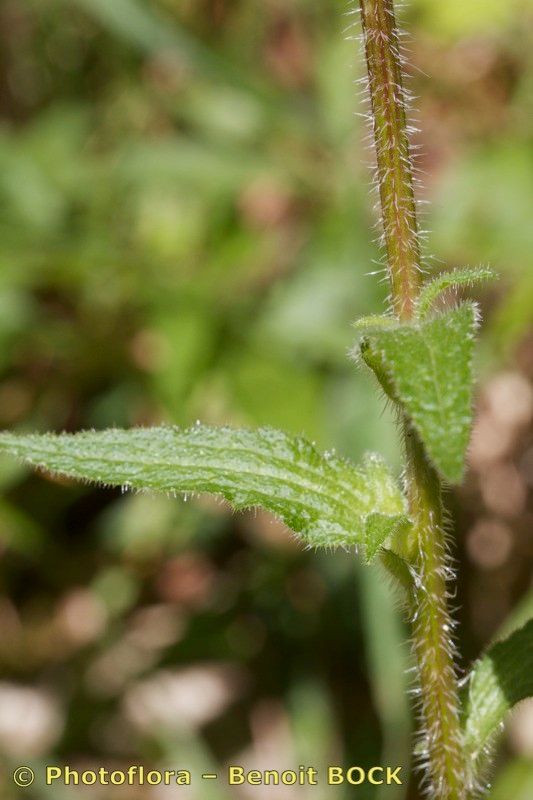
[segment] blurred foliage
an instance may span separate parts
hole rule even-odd
[[[372,382],[345,359],[356,316],[384,309],[386,286],[369,273],[381,269],[372,228],[374,220],[354,82],[362,69],[351,34],[358,30],[345,2],[317,0],[4,0],[0,8],[0,425],[38,430],[195,421],[277,425],[358,458],[368,446],[399,462],[390,413],[376,402]],[[199,769],[238,758],[266,766],[337,760],[369,766],[385,758],[405,759],[410,747],[400,626],[387,590],[364,585],[350,556],[303,553],[263,515],[234,517],[216,505],[99,491],[39,477],[2,462],[0,642],[1,674],[0,749],[4,765],[27,762],[197,764]],[[530,0],[473,3],[415,0],[403,12],[410,42],[426,199],[430,199],[428,251],[451,267],[491,262],[501,279],[481,297],[485,323],[481,362],[486,385],[480,394],[480,443],[474,447],[470,481],[451,501],[457,523],[462,643],[467,660],[476,655],[531,581],[532,474],[533,282],[531,278],[533,159],[533,7]],[[524,736],[515,735],[504,745],[502,760],[511,759],[493,797],[526,796],[531,773]],[[181,727],[162,722],[159,690]],[[379,800],[379,788],[360,787],[360,800]],[[202,717],[191,714],[207,695],[213,700]],[[486,452],[497,430],[501,450]],[[14,798],[8,772],[3,794]],[[28,797],[48,797],[37,784]],[[211,796],[228,797],[221,786]]]

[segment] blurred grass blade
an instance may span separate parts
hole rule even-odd
[[[185,431],[174,427],[144,428],[70,434],[17,435],[9,433],[0,433],[0,450],[50,472],[103,484],[173,493],[207,492],[224,497],[236,510],[260,506],[275,514],[309,545],[326,547],[360,545],[367,549],[367,557],[371,558],[388,536],[406,522],[404,497],[384,462],[376,456],[367,455],[360,469],[331,453],[321,454],[306,440],[269,429],[250,431],[197,425]]]
[[[76,4],[81,7],[91,16],[97,20],[110,32],[121,37],[146,53],[151,53],[166,49],[178,49],[184,57],[196,60],[212,57],[208,49],[203,47],[191,36],[178,27],[174,20],[172,26],[152,9],[138,0],[84,0],[75,0]]]
[[[411,725],[408,701],[408,680],[407,675],[408,657],[404,647],[405,634],[397,608],[397,596],[388,580],[384,580],[383,567],[379,562],[373,567],[357,570],[362,609],[362,622],[365,630],[366,656],[368,664],[368,673],[374,704],[381,723],[382,735],[382,753],[379,763],[402,765],[403,775],[409,772],[411,740]],[[402,800],[406,795],[408,786],[406,780],[401,786],[383,785],[375,790],[374,800]]]
[[[498,775],[494,785],[488,796],[488,800],[530,800],[533,796],[533,758],[522,757],[514,760],[503,769]]]
[[[502,624],[498,629],[494,638],[496,642],[508,637],[517,630],[522,627],[533,618],[533,589],[529,589],[513,608]]]
[[[470,675],[464,711],[465,746],[469,757],[481,767],[483,758],[507,714],[516,703],[533,695],[533,619],[521,628],[515,631],[506,639],[496,642],[474,665]]]
[[[201,73],[217,80],[227,81],[237,87],[261,96],[263,100],[273,100],[263,87],[252,82],[246,74],[235,66],[223,56],[209,48],[178,24],[175,18],[168,20],[147,4],[133,0],[76,0],[74,1],[111,33],[127,41],[143,53],[152,54],[164,51],[175,52]]]

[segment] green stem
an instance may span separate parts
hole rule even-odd
[[[412,626],[414,650],[417,662],[420,696],[422,745],[428,793],[431,800],[466,800],[464,759],[462,753],[457,682],[454,669],[451,620],[447,604],[447,559],[444,538],[440,479],[428,460],[420,441],[405,417],[401,420],[405,442],[407,491],[413,526],[410,557],[416,571],[416,578],[412,601]],[[406,117],[406,104],[393,0],[360,0],[360,4],[368,74],[383,230],[393,307],[398,319],[408,322],[412,318],[421,280],[419,240],[413,184],[413,173]]]
[[[361,16],[364,38],[376,158],[384,241],[394,309],[399,319],[410,319],[421,278],[412,165],[406,118],[406,95],[404,87],[399,50],[399,43],[392,0],[360,0]]]
[[[453,625],[447,603],[447,580],[450,572],[443,529],[443,514],[440,479],[430,464],[417,435],[404,422],[407,483],[410,512],[414,525],[414,558],[416,577],[412,600],[412,634],[414,651],[418,667],[418,681],[420,693],[422,759],[426,768],[429,796],[434,800],[466,800],[465,765],[462,750],[457,681],[454,666]]]

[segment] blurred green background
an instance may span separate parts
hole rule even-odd
[[[0,6],[0,425],[30,431],[202,421],[278,426],[355,457],[372,447],[400,465],[394,427],[371,381],[347,359],[355,317],[384,309],[386,285],[371,273],[379,269],[363,126],[355,81],[362,71],[352,5],[335,0],[4,0]],[[0,462],[0,733],[2,798],[164,798],[162,789],[47,789],[39,781],[28,791],[13,788],[10,770],[18,764],[64,763],[80,768],[137,764],[207,770],[233,763],[279,770],[305,764],[402,764],[408,774],[412,721],[406,704],[406,633],[383,576],[359,568],[352,555],[304,552],[274,520],[260,513],[236,516],[212,501],[187,502],[83,487]],[[414,1],[402,12],[411,58],[427,215],[429,268],[490,263],[501,279],[480,296],[484,319],[479,359],[481,376],[468,482],[448,498],[455,524],[454,553],[461,566],[457,601],[464,670],[531,588],[533,502],[533,7],[532,0]],[[500,749],[493,800],[525,800],[533,794],[533,705],[525,703],[512,718]],[[416,787],[249,788],[246,793],[196,781],[183,796],[212,800],[273,797],[402,800],[418,798]]]

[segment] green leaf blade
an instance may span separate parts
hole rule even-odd
[[[382,460],[375,456],[367,456],[360,468],[332,453],[321,454],[303,438],[289,436],[268,428],[251,431],[198,425],[186,430],[169,427],[83,432],[72,434],[19,435],[0,433],[0,450],[46,471],[82,480],[132,489],[159,491],[172,494],[209,493],[223,497],[237,510],[260,506],[276,515],[310,546],[369,546],[372,556],[389,535],[406,521],[405,499]]]
[[[365,334],[360,345],[363,359],[373,369],[387,394],[402,406],[421,438],[431,459],[444,478],[453,483],[461,481],[463,475],[472,419],[473,370],[472,366],[474,337],[476,326],[476,310],[473,304],[465,303],[452,310],[419,325],[404,325],[388,330],[374,330]]]
[[[428,315],[437,299],[446,291],[451,288],[456,289],[460,287],[471,287],[480,282],[493,279],[497,276],[490,268],[484,267],[471,268],[467,267],[452,270],[448,272],[443,272],[426,282],[422,288],[416,304],[416,314],[419,319],[424,319]]]
[[[387,329],[398,327],[398,321],[393,317],[385,315],[369,315],[357,319],[351,326],[363,333],[374,330]]]
[[[465,747],[469,756],[482,767],[483,758],[499,730],[504,719],[515,704],[533,695],[533,618],[505,639],[496,642],[474,665],[469,678],[463,717]]]

